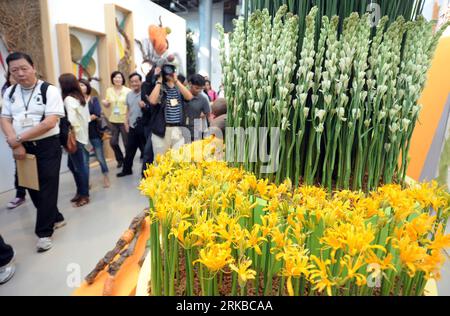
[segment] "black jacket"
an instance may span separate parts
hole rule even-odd
[[[156,85],[157,78],[154,74],[154,69],[146,76],[146,81],[142,84],[141,95],[141,100],[145,103],[145,107],[142,110],[143,113],[142,122],[145,127],[149,126],[152,132],[153,133],[163,138],[165,134],[165,125],[164,108],[160,104],[155,106],[149,103],[148,98],[152,92]]]

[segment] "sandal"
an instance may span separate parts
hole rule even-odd
[[[106,175],[105,174],[103,181],[103,187],[105,188],[109,188],[110,186],[110,181],[108,176]]]
[[[75,207],[81,207],[86,205],[89,204],[90,201],[88,197],[82,197],[75,203]]]
[[[82,197],[78,194],[77,194],[69,201],[73,203],[78,202],[78,200]]]

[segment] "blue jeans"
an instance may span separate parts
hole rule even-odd
[[[89,158],[89,154],[82,143],[77,142],[78,150],[74,154],[70,154],[68,161],[68,166],[74,177],[77,189],[77,194],[83,197],[89,197],[89,163],[88,165]]]
[[[105,158],[103,148],[103,141],[99,138],[93,138],[89,140],[94,148],[96,158],[99,163],[103,174],[107,174],[109,171]]]

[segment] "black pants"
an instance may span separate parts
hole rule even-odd
[[[145,141],[146,141],[143,128],[141,124],[139,124],[134,128],[130,127],[128,135],[128,142],[126,148],[126,154],[123,169],[123,173],[132,173],[133,162],[138,148],[140,150],[141,154],[144,153]]]
[[[154,155],[152,142],[151,137],[152,139],[152,134],[150,126],[145,126],[144,129],[144,134],[146,141],[144,149],[143,160],[142,174],[143,176],[143,172],[147,169],[147,164],[152,164],[154,161]]]
[[[125,129],[125,125],[122,123],[111,123],[111,133],[112,135],[110,141],[111,148],[113,149],[115,156],[117,162],[120,163],[124,162],[124,159],[122,151],[119,144],[119,136],[122,135],[122,138],[125,148],[127,148],[128,136]]]
[[[20,198],[22,199],[26,197],[26,189],[22,187],[19,186],[18,183],[17,167],[16,166],[15,175],[15,182],[16,194],[16,198]]]
[[[11,246],[5,243],[1,235],[0,236],[0,267],[2,267],[8,264],[9,264],[12,259],[14,254],[13,249]]]
[[[62,152],[59,136],[53,136],[41,140],[23,143],[27,153],[35,155],[37,159],[37,165],[40,191],[28,189],[29,194],[33,203],[37,210],[37,218],[35,230],[36,235],[40,238],[49,237],[53,236],[53,228],[55,223],[65,220],[63,216],[59,211],[57,206],[59,186],[60,169]]]

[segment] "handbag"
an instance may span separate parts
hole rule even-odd
[[[72,126],[70,126],[69,129],[67,136],[67,141],[64,147],[66,151],[70,154],[74,154],[77,150],[78,149],[76,137],[75,133]]]

